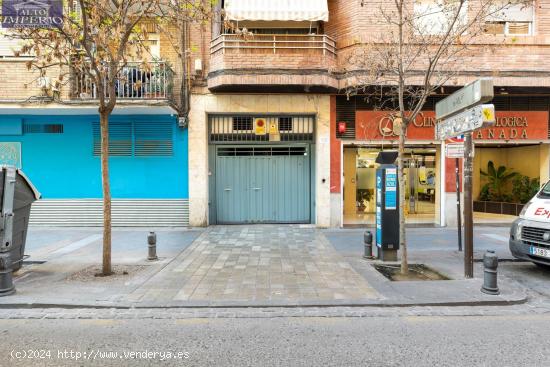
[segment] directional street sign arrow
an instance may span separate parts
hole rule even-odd
[[[435,131],[436,135],[435,138],[439,140],[443,140],[458,136],[464,133],[473,131],[477,129],[493,125],[495,122],[495,110],[494,105],[490,104],[485,105],[479,105],[444,120],[436,124]]]
[[[475,105],[477,105],[491,101],[494,97],[493,84],[493,80],[489,78],[483,78],[477,80],[474,82],[467,85],[439,102],[436,103],[436,119],[439,120],[460,112]]]

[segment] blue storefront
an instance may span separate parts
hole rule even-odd
[[[102,216],[101,207],[102,192],[100,159],[99,116],[91,111],[86,114],[75,114],[76,110],[62,110],[60,114],[51,114],[47,111],[59,112],[59,110],[33,110],[31,114],[4,113],[0,115],[0,161],[19,165],[42,194],[43,199],[34,206],[30,224],[43,225],[100,225]],[[188,141],[187,130],[179,127],[176,115],[167,113],[155,114],[144,114],[137,110],[128,109],[122,114],[115,112],[110,118],[110,176],[113,201],[113,224],[121,226],[175,226],[186,225],[188,220]]]

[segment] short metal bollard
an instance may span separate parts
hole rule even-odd
[[[147,237],[148,241],[148,260],[156,260],[158,259],[156,251],[156,244],[157,240],[156,233],[154,232],[150,232]]]
[[[0,254],[0,296],[5,296],[13,294],[15,292],[15,288],[13,282],[11,261],[10,252]]]
[[[373,259],[372,244],[373,240],[373,236],[371,232],[369,231],[365,231],[364,236],[364,256],[362,256],[366,259]]]
[[[498,258],[494,251],[488,250],[484,255],[483,259],[484,269],[484,282],[481,291],[484,293],[492,295],[496,295],[500,294],[497,283],[497,278]]]

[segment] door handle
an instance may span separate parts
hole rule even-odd
[[[224,191],[232,191],[232,189],[230,188],[225,188]]]
[[[261,190],[261,188],[255,187],[257,188],[253,188],[251,189],[258,191],[256,190]]]

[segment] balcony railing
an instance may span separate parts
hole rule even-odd
[[[211,45],[211,54],[215,54],[220,52],[225,53],[254,54],[265,54],[269,53],[276,54],[289,54],[336,55],[336,42],[330,37],[326,35],[256,35],[245,38],[244,36],[232,34],[223,34],[212,40]]]
[[[115,88],[115,92],[118,99],[133,100],[157,100],[168,99],[171,95],[173,87],[173,71],[164,61],[155,61],[153,62],[129,62],[119,71]],[[73,94],[74,98],[84,100],[97,99],[97,86],[89,76],[84,74],[76,77]]]

